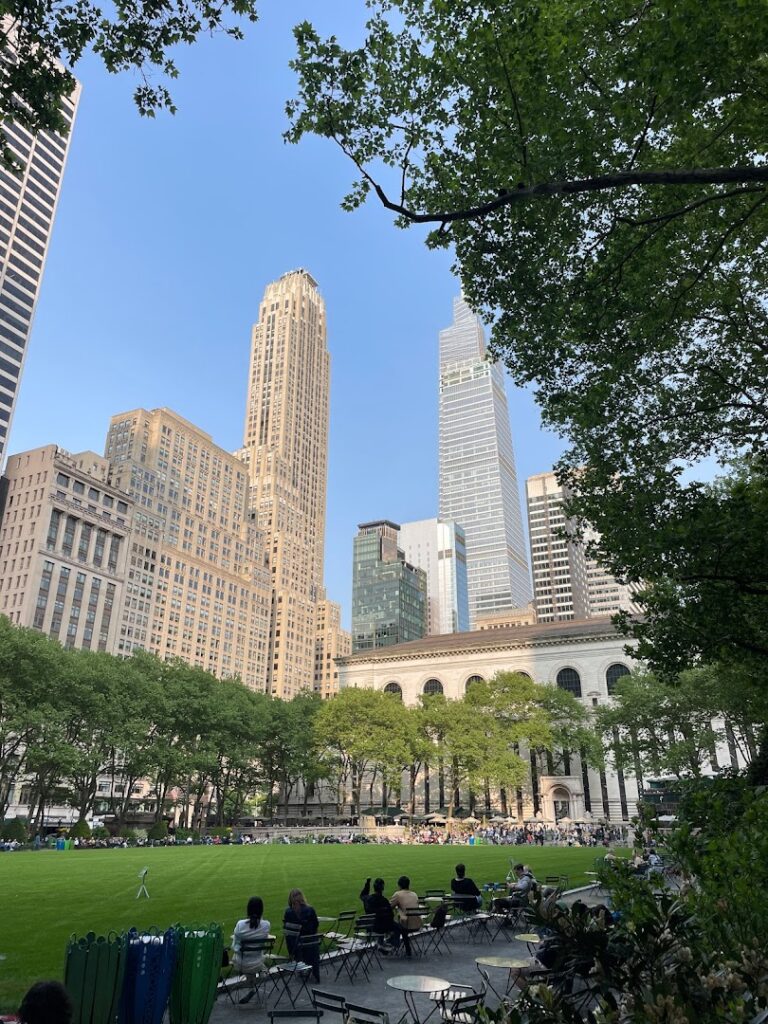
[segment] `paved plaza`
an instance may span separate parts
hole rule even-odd
[[[491,943],[482,934],[474,940],[465,925],[449,928],[447,952],[409,958],[402,956],[382,958],[381,967],[372,964],[369,981],[361,974],[352,981],[343,973],[336,981],[337,963],[321,964],[321,982],[307,987],[340,994],[347,1001],[389,1013],[390,1024],[396,1024],[407,1010],[404,993],[387,985],[389,979],[405,975],[422,975],[480,989],[483,981],[475,959],[488,957],[531,961],[531,947],[500,932]],[[235,1021],[244,1022],[249,1018],[259,1022],[266,1022],[268,1009],[291,1010],[291,1003],[285,995],[277,1005],[274,998],[267,1000],[267,1006],[255,999],[243,1006],[234,1005],[223,992],[218,998],[211,1017],[211,1024],[228,1024]],[[504,993],[510,977],[509,969],[497,967],[485,967],[497,992],[487,991],[486,1003],[491,1009],[499,1005],[498,993]],[[563,898],[570,903],[577,898],[587,903],[600,902],[600,897],[593,889],[570,892]],[[435,1005],[427,996],[416,995],[415,1000],[419,1018],[422,1022]],[[311,1009],[310,999],[304,993],[296,1002],[296,1011]],[[323,1019],[331,1024],[340,1024],[341,1016],[326,1012]],[[294,980],[291,991],[298,992],[300,985]],[[522,934],[528,929],[522,924],[519,930]],[[436,1023],[440,1017],[436,1014],[431,1020]]]

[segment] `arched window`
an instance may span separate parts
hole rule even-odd
[[[437,679],[431,678],[425,683],[423,689],[423,693],[426,695],[439,694],[443,694],[443,684]]]
[[[393,681],[386,684],[384,688],[384,693],[392,694],[402,700],[402,689],[400,685],[396,682]]]
[[[578,697],[582,695],[580,674],[574,669],[569,667],[563,669],[558,672],[556,679],[558,687]]]
[[[617,681],[626,676],[630,675],[630,671],[624,664],[616,663],[610,666],[606,672],[606,681],[608,694],[613,695]]]
[[[521,676],[527,679],[532,680],[532,676],[528,673],[524,671],[520,670],[514,670],[514,674]]]
[[[484,682],[483,676],[477,675],[473,675],[467,679],[465,686],[465,692],[469,690],[471,686],[475,684]]]

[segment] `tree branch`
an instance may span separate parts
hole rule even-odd
[[[624,188],[635,185],[670,186],[720,184],[755,181],[768,183],[768,165],[657,171],[623,171],[590,178],[568,181],[546,182],[505,192],[486,203],[460,210],[431,213],[419,213],[400,203],[394,202],[338,137],[334,137],[336,142],[353,161],[374,190],[383,206],[413,223],[446,223],[479,219],[501,208],[530,200],[555,196],[597,192]]]
[[[764,192],[763,188],[752,188],[748,187],[709,195],[687,205],[658,216],[641,219],[635,219],[627,217],[617,217],[617,221],[635,227],[644,226],[649,224],[667,221],[686,214],[706,204],[744,195]]]

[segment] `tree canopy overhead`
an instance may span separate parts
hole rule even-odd
[[[154,0],[150,3],[134,3],[121,0],[102,6],[92,0],[77,0],[66,4],[50,0],[0,0],[0,124],[13,121],[35,132],[46,129],[67,135],[68,127],[60,112],[61,99],[71,94],[74,87],[73,68],[89,48],[103,61],[110,74],[130,70],[141,76],[133,95],[138,108],[143,115],[153,116],[158,109],[176,110],[165,81],[179,75],[171,50],[180,44],[193,44],[202,34],[220,32],[241,39],[240,19],[256,20],[255,0]],[[9,153],[2,153],[3,160],[9,162]]]
[[[582,456],[601,450],[615,468],[652,473],[660,450],[672,460],[762,444],[766,431],[765,267],[759,264],[768,231],[768,122],[768,24],[765,1],[601,0],[586,5],[569,0],[375,0],[365,44],[346,50],[334,36],[324,41],[308,23],[297,26],[299,95],[289,106],[292,142],[311,132],[333,139],[357,166],[360,175],[345,203],[353,209],[373,190],[404,224],[419,222],[438,225],[429,238],[432,245],[454,245],[463,286],[472,304],[494,320],[492,347],[520,385],[533,384],[547,421],[568,430]],[[652,454],[636,447],[638,441],[655,437]]]
[[[687,526],[693,511],[702,528],[717,497],[726,523],[734,520],[726,508],[734,492],[705,493],[686,473],[703,459],[751,458],[750,475],[759,487],[768,432],[768,117],[768,9],[764,0],[596,0],[587,4],[561,0],[374,0],[363,46],[347,49],[335,36],[324,40],[308,22],[296,27],[298,94],[288,105],[290,142],[312,133],[334,140],[359,173],[343,205],[352,210],[372,194],[395,213],[398,225],[430,224],[429,245],[452,247],[467,300],[492,323],[491,348],[520,386],[532,386],[546,422],[571,442],[558,471],[574,493],[569,510],[604,537],[595,554],[618,576],[631,582],[672,576],[674,600],[699,601],[690,566],[680,555],[692,535]],[[715,530],[712,543],[691,557],[719,587],[718,601],[739,603],[746,587],[757,602],[765,600],[765,561],[720,573],[724,534]],[[698,646],[680,633],[680,642],[695,654]]]

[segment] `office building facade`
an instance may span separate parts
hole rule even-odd
[[[248,475],[240,460],[214,444],[210,436],[169,409],[139,410],[118,414],[111,419],[105,449],[114,485],[134,497],[135,507],[117,645],[118,653],[127,655],[136,648],[144,648],[164,659],[177,657],[221,677],[238,677],[250,688],[266,690],[270,599],[270,585],[264,537],[253,523],[248,508]]]
[[[587,579],[587,565],[583,547],[570,541],[560,533],[572,526],[562,507],[567,495],[551,471],[530,477],[526,480],[529,532],[535,601],[538,621],[542,623],[586,619],[589,615],[589,605]]]
[[[566,516],[563,506],[569,492],[559,484],[553,471],[531,476],[526,482],[529,530],[537,620],[542,623],[609,616],[620,610],[637,611],[632,588],[618,581],[593,558],[587,556],[584,544],[571,542],[563,533],[572,530],[573,524]],[[587,532],[585,542],[597,535]]]
[[[451,522],[444,522],[435,518],[400,525],[399,544],[403,551],[407,562],[424,570],[427,580],[428,609],[427,622],[427,635],[433,635],[467,631],[469,627],[469,613],[465,537],[461,527]]]
[[[377,521],[359,525],[357,535],[354,540],[352,612],[352,651],[372,650],[421,638],[427,633],[427,580],[425,571],[406,562],[404,554],[398,545],[399,525],[388,521]]]
[[[342,628],[341,619],[341,605],[324,597],[317,604],[315,655],[314,692],[326,699],[338,693],[338,670],[336,659],[351,654],[352,644],[351,634]]]
[[[314,684],[317,605],[322,593],[326,503],[330,357],[327,348],[325,305],[315,281],[305,269],[288,273],[267,286],[253,330],[243,450],[235,454],[246,464],[250,483],[250,506],[266,539],[271,572],[272,606],[267,689],[275,696],[289,698],[303,688],[312,689]]]
[[[17,123],[6,123],[0,129],[0,139],[23,168],[18,175],[0,165],[0,466],[4,458],[46,259],[80,94],[79,83],[72,95],[62,101],[61,113],[69,127],[69,134],[65,137],[46,131],[34,135]]]
[[[109,462],[94,452],[71,454],[53,444],[10,456],[2,482],[2,519],[0,523],[0,611],[16,625],[35,629],[67,646],[116,653],[119,624],[134,503],[129,495],[109,482]]]
[[[532,597],[503,370],[499,364],[488,361],[483,326],[461,296],[454,300],[453,324],[440,332],[439,415],[439,519],[459,523],[465,532],[470,623],[473,629],[476,617],[526,605]]]

